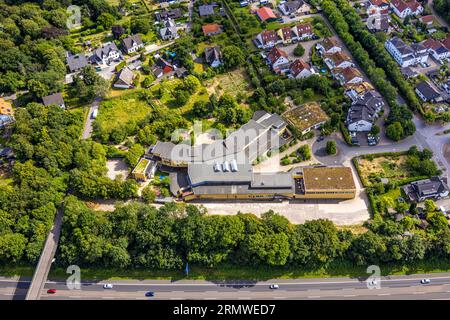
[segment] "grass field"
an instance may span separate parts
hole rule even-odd
[[[401,156],[395,156],[379,157],[372,159],[360,159],[359,164],[362,177],[370,186],[372,178],[376,176],[394,181],[412,177],[412,174],[408,170],[406,164],[407,155],[403,155]]]
[[[219,75],[205,82],[205,86],[206,86],[209,94],[215,93],[219,97],[225,93],[235,96],[239,93],[247,95],[251,95],[252,91],[249,84],[245,70],[242,68],[223,74]]]
[[[144,119],[150,112],[150,108],[145,101],[138,99],[138,93],[132,93],[130,94],[126,94],[118,97],[105,100],[101,102],[98,115],[95,122],[98,123],[101,129],[106,129],[107,132],[116,127],[126,123],[129,121],[138,121]]]

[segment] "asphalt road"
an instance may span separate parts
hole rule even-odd
[[[144,299],[183,300],[187,299],[202,300],[228,299],[233,300],[264,299],[382,299],[450,299],[450,273],[444,274],[399,276],[384,277],[379,281],[380,289],[368,289],[365,279],[337,278],[321,279],[275,280],[260,282],[237,281],[221,282],[199,281],[191,281],[183,280],[179,281],[155,280],[141,281],[133,280],[109,281],[114,285],[114,289],[103,289],[102,287],[105,281],[93,282],[82,282],[81,290],[68,290],[64,282],[47,281],[46,285],[41,294],[41,299],[46,300],[84,299],[95,300],[126,299],[137,300]],[[29,283],[27,279],[0,278],[0,299],[21,299]],[[424,285],[420,284],[420,280],[424,278],[430,278],[432,283]],[[152,298],[144,297],[147,291],[154,291],[156,295]],[[271,290],[268,286],[275,283],[279,285],[279,289]],[[51,288],[57,290],[56,294],[49,294],[45,293]]]

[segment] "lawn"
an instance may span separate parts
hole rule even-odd
[[[130,93],[103,101],[101,102],[97,118],[95,121],[99,126],[102,132],[109,132],[113,129],[130,121],[139,121],[143,119],[152,111],[144,100],[139,99],[138,93]]]
[[[241,68],[224,74],[219,75],[205,82],[205,85],[209,94],[215,93],[218,97],[225,93],[229,94],[235,97],[239,93],[247,95],[251,95],[252,91],[248,81],[245,69]]]
[[[359,159],[359,164],[361,175],[362,180],[367,182],[367,186],[373,185],[374,179],[377,177],[390,179],[388,180],[392,181],[396,181],[404,179],[413,177],[413,175],[407,168],[406,162],[407,156],[405,155],[398,156],[386,156],[376,157],[372,159],[370,157],[364,158]]]

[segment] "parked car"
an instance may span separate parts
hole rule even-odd
[[[111,284],[104,284],[103,287],[105,289],[113,289],[113,285]]]
[[[270,285],[270,289],[279,289],[279,285],[275,284],[271,284],[273,285]]]
[[[56,293],[56,289],[48,289],[47,292],[47,294],[55,294]]]

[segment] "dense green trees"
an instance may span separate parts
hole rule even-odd
[[[93,211],[82,202],[70,196],[67,201],[57,263],[62,265],[77,264],[81,266],[154,268],[166,270],[181,269],[186,262],[209,267],[216,267],[223,263],[250,266],[288,266],[320,268],[339,261],[348,261],[361,265],[376,263],[409,263],[422,260],[438,252],[441,257],[450,257],[450,249],[441,238],[450,239],[450,233],[444,216],[440,212],[430,209],[427,219],[431,227],[425,231],[416,230],[416,224],[404,224],[389,220],[376,219],[368,225],[369,231],[355,236],[350,231],[338,230],[331,221],[322,219],[307,222],[300,225],[293,225],[285,218],[271,211],[262,214],[260,219],[254,215],[240,213],[233,216],[207,215],[205,210],[196,206],[181,204],[167,204],[159,209],[142,204],[135,203],[119,207],[113,212],[107,214]],[[12,250],[20,251],[23,246],[19,244]]]
[[[326,144],[326,152],[328,155],[332,155],[336,154],[337,150],[336,142],[333,140],[328,140]]]
[[[305,52],[305,51],[304,47],[300,44],[299,44],[295,47],[294,52],[293,52],[296,57],[302,57]]]
[[[450,23],[450,0],[434,0],[433,5],[437,12],[449,23]]]

